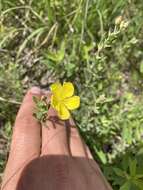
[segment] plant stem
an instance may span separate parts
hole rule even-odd
[[[0,101],[3,102],[5,102],[13,104],[21,105],[21,102],[19,102],[15,100],[8,100],[1,97],[0,96]]]

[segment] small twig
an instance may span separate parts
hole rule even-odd
[[[5,134],[3,130],[0,130],[0,137],[2,137],[2,139],[7,140],[9,139]]]
[[[8,51],[8,50],[0,48],[0,52],[5,53],[9,52]]]
[[[14,104],[21,105],[21,102],[19,102],[15,100],[8,100],[1,97],[0,96],[0,101],[9,103]]]

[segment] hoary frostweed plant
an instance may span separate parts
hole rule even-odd
[[[70,82],[64,82],[63,85],[60,83],[55,83],[50,86],[51,94],[50,102],[49,99],[48,101],[46,96],[43,96],[40,101],[35,97],[34,96],[34,100],[36,104],[36,110],[34,114],[35,117],[42,123],[46,121],[47,119],[47,113],[51,105],[51,107],[57,112],[59,119],[64,120],[65,120],[69,119],[71,115],[70,111],[76,109],[80,106],[80,97],[74,95],[74,87],[72,83]]]

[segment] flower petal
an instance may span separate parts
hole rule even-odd
[[[74,87],[72,83],[70,82],[64,82],[63,84],[62,95],[62,99],[70,97],[74,94]]]
[[[51,98],[51,105],[55,110],[59,111],[59,102],[57,98],[55,97],[57,96],[52,95]]]
[[[80,105],[80,97],[78,96],[75,96],[68,98],[64,100],[64,104],[69,110],[73,110],[79,107]]]
[[[50,88],[52,92],[56,90],[61,89],[62,85],[58,82],[57,83],[53,83],[50,87]]]
[[[60,99],[63,86],[62,88],[62,85],[59,83],[55,83],[51,85],[50,88],[53,94],[59,99]]]
[[[60,119],[65,120],[69,119],[70,115],[69,111],[68,110],[64,105],[65,104],[60,104],[60,108],[58,113],[58,117],[59,115]]]

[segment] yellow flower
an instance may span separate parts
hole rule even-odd
[[[52,92],[51,102],[51,106],[56,110],[60,119],[65,120],[69,119],[70,115],[70,114],[69,110],[73,110],[79,107],[80,103],[80,97],[78,96],[73,96],[74,92],[74,87],[72,83],[68,82],[64,82],[62,86],[60,83],[55,83],[50,86],[50,88]]]

